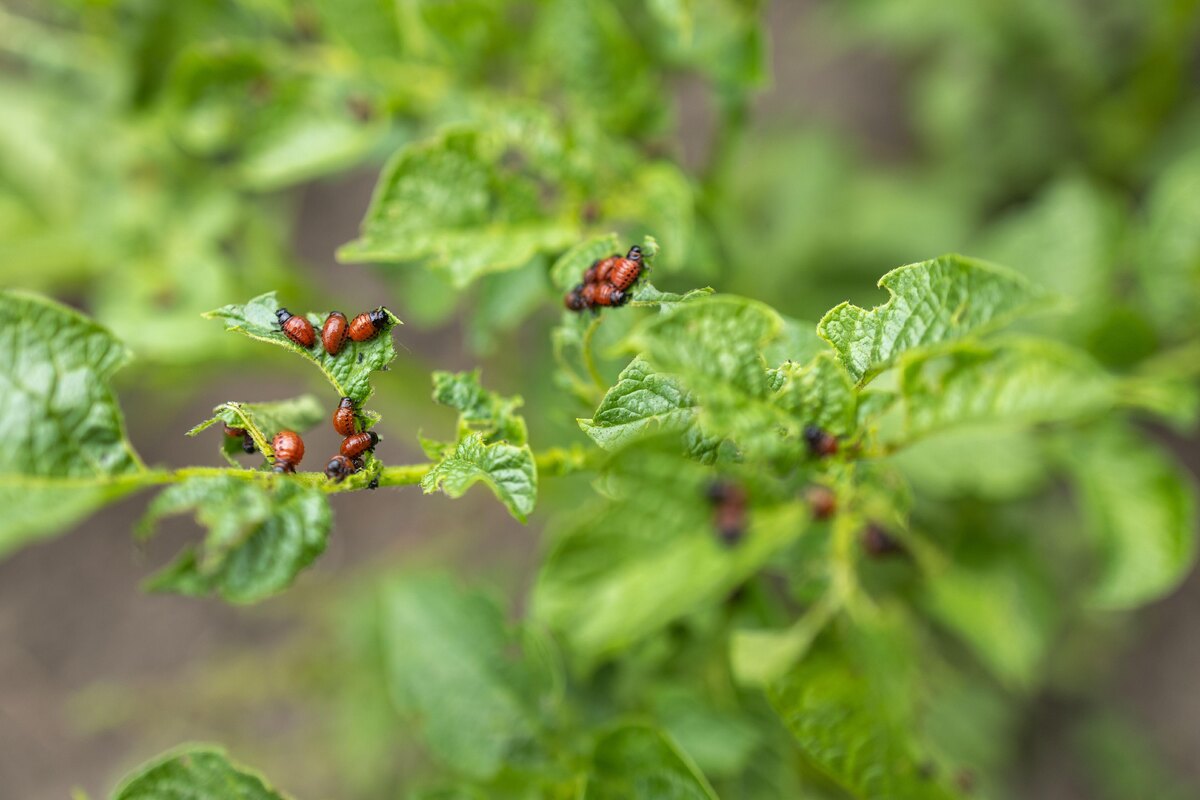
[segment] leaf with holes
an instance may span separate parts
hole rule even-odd
[[[151,536],[159,519],[193,510],[198,522],[209,530],[199,548],[189,547],[170,565],[149,580],[148,589],[198,596],[216,593],[232,603],[254,603],[289,587],[297,575],[323,552],[332,526],[332,515],[327,499],[319,489],[308,487],[286,477],[268,477],[252,482],[226,475],[195,477],[167,488],[152,501],[139,527],[140,536]]]
[[[206,318],[223,320],[227,330],[236,331],[254,339],[274,344],[299,354],[316,365],[334,388],[339,397],[349,396],[360,409],[373,392],[369,377],[373,372],[387,369],[396,356],[391,334],[392,328],[401,321],[384,308],[388,320],[377,335],[363,343],[347,340],[342,350],[335,356],[329,355],[322,346],[319,337],[312,348],[303,348],[291,341],[281,331],[275,312],[281,307],[274,291],[259,296],[242,305],[229,305],[207,313]],[[325,320],[325,315],[309,313],[307,317],[318,333]]]
[[[836,350],[843,364],[856,381],[863,382],[887,367],[902,353],[987,332],[1045,304],[1048,296],[1024,277],[1005,268],[956,255],[947,255],[932,260],[900,267],[883,276],[877,285],[888,290],[890,297],[887,303],[868,310],[846,303],[833,308],[819,323],[818,331]]]

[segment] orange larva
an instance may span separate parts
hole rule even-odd
[[[814,485],[809,487],[804,494],[814,519],[819,521],[829,519],[836,511],[837,505],[835,493],[827,487]]]
[[[348,397],[343,397],[334,412],[332,418],[333,427],[338,434],[344,437],[353,434],[355,426],[355,411],[352,399]]]
[[[231,437],[240,437],[242,440],[242,449],[247,454],[256,452],[256,447],[253,440],[248,431],[238,427],[234,427],[224,423],[224,435]]]
[[[632,246],[625,257],[616,259],[606,279],[615,287],[622,291],[626,290],[640,277],[643,267],[643,259],[640,247]]]
[[[573,311],[578,312],[587,308],[588,304],[583,295],[584,289],[584,284],[578,284],[564,297],[564,304],[567,309]]]
[[[804,430],[803,435],[811,453],[820,457],[827,457],[836,454],[839,448],[838,438],[815,425],[809,425]]]
[[[861,543],[864,550],[871,557],[878,558],[901,555],[905,553],[905,549],[902,543],[876,523],[869,523],[862,533]]]
[[[357,471],[356,463],[345,456],[339,454],[331,458],[325,469],[325,474],[327,478],[336,483],[340,483],[349,475]]]
[[[272,448],[274,452],[276,471],[283,471],[294,472],[296,467],[302,460],[305,451],[303,440],[295,431],[283,430],[276,434],[272,441]],[[284,469],[280,470],[281,465]]]
[[[321,337],[324,348],[329,355],[334,356],[338,354],[344,345],[348,337],[348,321],[345,315],[339,311],[333,311],[327,317],[322,327]]]
[[[316,337],[312,324],[305,317],[293,315],[285,308],[279,308],[276,313],[277,318],[282,331],[291,341],[304,348],[311,348],[315,341]]]
[[[353,459],[374,448],[380,439],[374,431],[366,432],[355,433],[345,437],[340,447],[340,451],[343,456]]]
[[[719,536],[728,545],[736,544],[745,535],[747,496],[745,490],[736,484],[726,481],[716,481],[708,487],[707,496],[714,507],[713,522]]]
[[[584,273],[584,283],[599,283],[608,280],[608,276],[619,257],[615,254],[604,259],[595,261]]]
[[[594,283],[583,286],[582,297],[588,307],[605,306],[620,306],[629,298],[626,294],[609,283]]]
[[[349,324],[348,337],[356,342],[364,342],[374,337],[386,324],[388,315],[382,307],[374,311],[358,314]]]

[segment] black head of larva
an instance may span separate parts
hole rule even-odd
[[[643,254],[641,248],[635,244],[628,251],[626,258],[632,261],[639,262],[643,261]]]
[[[293,316],[286,308],[282,307],[275,312],[279,324],[282,326]]]
[[[379,309],[369,312],[369,317],[372,324],[376,329],[382,329],[386,324],[388,320],[387,308],[381,306]]]

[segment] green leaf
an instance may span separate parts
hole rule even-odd
[[[780,317],[765,305],[741,297],[720,295],[698,298],[645,321],[628,336],[628,347],[642,351],[642,357],[658,372],[668,374],[694,399],[701,429],[710,437],[728,437],[745,451],[765,456],[796,451],[803,424],[771,400],[772,384],[762,353],[766,344],[779,335],[784,325]]]
[[[496,163],[503,154],[504,142],[487,139],[477,131],[459,129],[427,142],[410,145],[398,152],[382,173],[358,240],[339,249],[338,259],[348,262],[399,262],[424,261],[431,267],[445,272],[457,288],[465,287],[483,274],[519,268],[540,252],[553,252],[573,244],[579,235],[576,222],[543,209],[536,180],[515,170],[504,171]]]
[[[1004,550],[995,549],[967,562],[955,564],[931,576],[925,585],[927,607],[932,616],[958,635],[977,655],[981,661],[1010,688],[1031,689],[1053,639],[1057,617],[1052,589],[1031,556],[1023,549],[1013,545]]]
[[[524,403],[520,396],[505,397],[485,389],[480,382],[480,370],[469,372],[452,373],[436,370],[432,376],[434,385],[433,398],[435,402],[459,410],[458,433],[457,438],[462,439],[473,433],[481,434],[486,445],[503,440],[518,447],[527,443],[527,432],[524,418],[515,412]]]
[[[381,591],[379,601],[379,623],[389,687],[399,708],[418,719],[422,733],[432,752],[455,769],[477,778],[489,778],[499,771],[517,746],[533,737],[536,728],[528,704],[528,678],[521,663],[515,662],[510,654],[516,640],[507,632],[502,611],[484,596],[463,591],[442,576],[410,576],[387,584]]]
[[[780,382],[775,401],[807,425],[814,425],[839,436],[849,435],[856,428],[856,392],[851,378],[829,351],[818,353],[807,365],[788,362],[773,371],[772,380]]]
[[[262,776],[229,760],[224,750],[210,745],[187,745],[164,755],[142,767],[122,782],[111,795],[111,800],[200,800],[210,798],[225,800],[286,800],[289,796],[269,786]]]
[[[214,416],[189,430],[187,436],[195,436],[219,422],[229,426],[246,430],[251,436],[259,453],[269,460],[273,454],[270,444],[274,436],[283,429],[301,432],[307,431],[326,418],[327,412],[313,395],[303,395],[293,399],[260,403],[248,403],[228,402],[220,404],[213,409]],[[221,436],[221,452],[233,466],[238,466],[235,456],[243,452],[241,438]]]
[[[525,522],[535,505],[537,492],[537,469],[532,452],[527,444],[518,447],[503,441],[487,444],[482,433],[471,433],[459,441],[449,453],[425,475],[420,485],[426,494],[439,490],[453,498],[461,497],[476,482],[485,483],[516,519]]]
[[[627,725],[605,734],[596,742],[584,800],[716,800],[716,794],[692,761],[661,730],[645,725]]]
[[[1108,609],[1133,608],[1163,596],[1177,587],[1190,570],[1196,555],[1196,490],[1181,469],[1146,440],[1145,435],[1112,426],[1071,448],[1069,458],[1090,534],[1094,537],[1099,553],[1100,573],[1090,593],[1093,604]]]
[[[348,341],[336,356],[329,355],[320,343],[319,332],[326,316],[311,313],[306,316],[319,334],[313,348],[302,348],[291,341],[280,330],[275,313],[281,306],[274,291],[259,296],[242,305],[228,305],[203,315],[208,318],[223,320],[227,330],[238,331],[251,338],[277,345],[301,355],[319,367],[338,395],[351,397],[360,409],[373,392],[370,380],[371,373],[386,369],[396,356],[391,334],[392,328],[401,321],[387,310],[388,323],[376,336],[365,342]]]
[[[905,437],[909,440],[957,425],[1001,422],[1028,425],[1080,418],[1110,408],[1117,400],[1115,381],[1084,353],[1045,339],[1014,339],[995,344],[986,345],[964,342],[941,354],[932,353],[907,359],[902,368],[900,396],[904,419]]]
[[[698,435],[695,401],[671,376],[658,373],[644,359],[635,358],[619,375],[616,383],[608,391],[591,419],[578,419],[578,423],[585,433],[602,448],[612,451],[620,449],[634,440],[666,431],[693,431]]]
[[[995,329],[1043,304],[1045,295],[1021,275],[1001,267],[956,255],[947,255],[932,260],[900,267],[883,276],[877,285],[889,291],[889,301],[868,311],[845,302],[828,312],[819,324],[818,331],[835,349],[844,365],[855,379],[861,383],[892,364],[900,354]]]
[[[943,800],[956,796],[937,781],[921,774],[922,754],[917,750],[909,727],[883,710],[873,697],[879,688],[870,686],[868,677],[845,660],[826,655],[807,658],[794,673],[770,690],[770,701],[792,734],[801,753],[821,772],[854,797],[869,800],[904,798],[908,800]]]
[[[129,351],[101,326],[69,308],[35,295],[6,291],[0,293],[0,500],[7,511],[0,522],[0,556],[34,538],[48,535],[67,527],[107,503],[136,490],[151,474],[146,471],[125,436],[123,419],[108,380],[129,358]]]
[[[197,522],[209,530],[199,549],[189,547],[170,565],[148,581],[148,588],[155,591],[168,591],[195,596],[216,593],[233,603],[254,603],[289,587],[299,572],[312,563],[324,550],[333,523],[328,501],[319,489],[306,487],[282,475],[267,482],[241,480],[232,476],[194,477],[164,490],[150,505],[138,531],[142,536],[150,535],[159,519],[194,509]]]
[[[534,614],[569,641],[572,651],[585,665],[627,647],[677,618],[719,601],[776,553],[803,534],[809,515],[801,503],[755,503],[752,495],[744,538],[732,548],[722,542],[715,528],[707,495],[712,471],[682,455],[673,436],[655,441],[644,441],[615,455],[608,467],[606,489],[612,500],[578,509],[556,539],[539,575],[533,598]]]

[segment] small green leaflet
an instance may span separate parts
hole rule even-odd
[[[851,379],[831,352],[826,351],[818,354],[805,366],[789,361],[772,372],[772,383],[779,382],[774,401],[808,425],[814,425],[839,436],[845,436],[853,432],[856,426],[856,412],[857,394]]]
[[[480,370],[469,372],[452,373],[436,370],[432,376],[434,385],[433,396],[434,402],[459,410],[458,437],[462,438],[472,433],[481,433],[486,443],[506,441],[514,445],[524,445],[527,441],[527,432],[524,418],[515,412],[524,403],[520,396],[505,397],[483,388],[480,382]]]
[[[429,266],[445,272],[456,287],[463,288],[485,273],[516,269],[541,252],[552,252],[568,247],[578,239],[578,224],[566,214],[546,213],[535,178],[515,169],[504,169],[499,163],[504,151],[503,137],[489,137],[473,129],[456,129],[429,141],[406,146],[389,162],[379,180],[359,239],[339,249],[338,258],[345,262],[426,262]]]
[[[583,800],[717,800],[717,795],[691,759],[661,731],[648,725],[627,725],[606,733],[596,743]]]
[[[209,529],[200,548],[188,547],[173,563],[149,580],[147,589],[198,596],[214,593],[233,603],[254,603],[288,588],[299,572],[310,564],[324,551],[332,525],[332,512],[321,489],[306,487],[284,477],[251,482],[229,476],[191,477],[184,482],[167,488],[154,499],[138,529],[141,536],[150,536],[159,519],[193,510],[199,523]]]
[[[1097,606],[1110,609],[1132,608],[1158,598],[1176,588],[1190,570],[1196,556],[1196,490],[1186,474],[1142,434],[1112,425],[1068,452],[1068,461],[1080,496],[1089,534],[1094,538],[1101,568],[1089,598]]]
[[[486,444],[482,434],[473,433],[458,442],[452,451],[430,470],[421,481],[421,486],[426,494],[439,490],[453,498],[461,497],[474,483],[484,482],[515,518],[524,523],[535,506],[537,490],[537,471],[533,455],[528,445],[518,447],[505,442]]]
[[[276,314],[281,305],[273,291],[259,296],[242,305],[229,305],[205,314],[207,318],[223,320],[227,330],[238,331],[251,338],[271,343],[300,354],[319,367],[334,388],[339,397],[349,396],[360,409],[373,392],[369,375],[378,370],[385,370],[396,356],[391,334],[392,328],[401,321],[387,310],[388,322],[376,336],[365,342],[346,341],[345,346],[336,356],[330,356],[321,345],[319,333],[326,316],[311,313],[306,316],[319,334],[313,348],[302,348],[291,341],[280,330]]]
[[[285,429],[303,433],[312,428],[326,417],[327,412],[313,395],[304,395],[289,400],[258,403],[244,403],[232,402],[222,403],[213,409],[214,416],[189,430],[187,436],[195,436],[219,422],[235,428],[242,428],[250,434],[258,451],[269,460],[273,454],[270,444],[275,434]],[[241,437],[221,436],[221,453],[232,466],[240,466],[234,456],[244,453]]]
[[[61,531],[100,507],[138,488],[154,476],[144,468],[127,439],[121,414],[108,380],[129,359],[129,351],[103,327],[69,308],[34,294],[0,291],[0,503],[7,511],[0,522],[0,556],[31,539]]]
[[[165,754],[143,766],[122,781],[110,796],[110,800],[219,800],[288,800],[289,796],[271,787],[262,776],[231,761],[223,749],[209,745],[188,745]]]
[[[510,655],[517,642],[506,628],[503,611],[487,597],[464,591],[443,575],[407,576],[384,585],[378,599],[378,633],[391,696],[400,711],[415,718],[431,751],[452,768],[480,780],[498,773],[519,744],[533,738],[536,728],[529,702],[536,688],[524,663]]]
[[[633,440],[665,431],[686,431],[690,429],[698,431],[696,419],[697,411],[694,399],[673,377],[656,372],[643,358],[634,358],[619,376],[616,383],[608,391],[591,419],[579,419],[578,423],[585,433],[602,448],[610,451],[619,449]]]
[[[833,346],[842,362],[857,382],[863,383],[888,366],[902,353],[990,331],[1046,303],[1046,294],[1019,274],[998,266],[956,255],[947,255],[931,260],[901,267],[883,275],[878,285],[890,293],[888,302],[869,311],[845,302],[829,311],[818,325],[818,333]]]
[[[524,522],[536,503],[537,473],[535,461],[528,443],[524,419],[515,412],[522,402],[519,396],[504,397],[483,388],[476,371],[459,373],[435,372],[433,376],[435,401],[459,410],[456,443],[445,443],[423,438],[422,445],[429,457],[440,460],[422,479],[421,485],[426,494],[442,489],[450,497],[460,497],[476,482],[484,482],[515,518]]]

